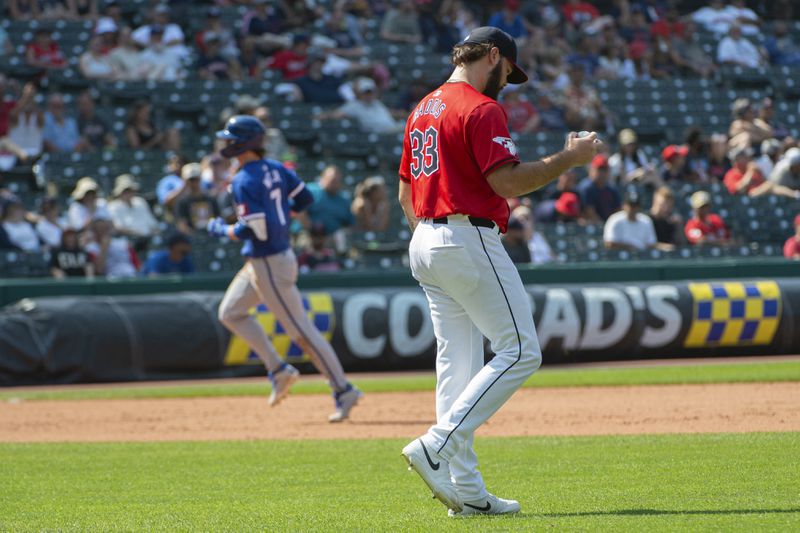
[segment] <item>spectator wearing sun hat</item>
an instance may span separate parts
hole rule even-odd
[[[711,196],[705,191],[697,191],[690,196],[690,204],[693,210],[693,216],[686,222],[684,230],[687,241],[691,244],[727,244],[730,240],[730,232],[720,216],[711,212]]]
[[[638,137],[634,130],[628,128],[621,130],[618,136],[619,151],[609,157],[610,177],[614,183],[624,185],[631,182],[644,183],[658,183],[660,180],[654,166],[643,151],[638,148]]]
[[[96,181],[90,177],[83,177],[78,180],[74,189],[71,194],[72,202],[68,208],[67,217],[67,226],[78,231],[85,230],[97,213],[108,214],[105,199],[99,198],[100,188]]]
[[[661,153],[663,164],[661,175],[662,180],[667,183],[680,181],[689,182],[693,180],[692,174],[686,163],[686,158],[688,154],[688,147],[684,145],[676,145],[672,144],[664,148]]]
[[[794,224],[795,234],[787,239],[784,245],[784,257],[788,259],[800,260],[800,213],[794,219]]]
[[[605,221],[612,214],[619,210],[621,204],[619,191],[609,180],[609,170],[608,157],[604,154],[597,154],[592,160],[589,166],[588,177],[580,182],[578,189],[587,219]]]
[[[132,33],[133,40],[142,47],[146,47],[152,44],[154,40],[154,35],[157,35],[157,41],[167,47],[173,47],[182,46],[185,38],[182,30],[180,26],[170,20],[170,14],[171,10],[169,5],[165,3],[155,5],[152,11],[151,17],[153,22],[149,24],[141,26]]]
[[[198,163],[190,163],[183,166],[181,170],[181,176],[185,183],[186,193],[177,204],[177,228],[181,233],[190,234],[195,230],[204,229],[211,218],[220,216],[220,211],[217,202],[203,190],[201,182],[202,172],[202,166]]]
[[[116,177],[113,192],[114,200],[110,201],[108,208],[117,232],[134,239],[148,238],[156,234],[159,229],[158,223],[152,213],[146,200],[136,194],[140,187],[133,176],[129,174],[123,174]]]
[[[94,36],[111,35],[115,34],[120,30],[115,20],[109,17],[101,17],[95,25],[94,30]]]

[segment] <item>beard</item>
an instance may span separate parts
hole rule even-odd
[[[486,96],[495,100],[497,100],[500,91],[502,87],[502,82],[503,62],[499,61],[497,65],[491,70],[485,87],[482,93]]]

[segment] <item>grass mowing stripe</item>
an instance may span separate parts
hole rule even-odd
[[[664,384],[759,382],[800,381],[800,360],[758,363],[708,364],[669,366],[650,366],[627,368],[600,368],[552,369],[544,368],[533,375],[524,386],[532,387],[599,386]],[[15,398],[28,400],[154,398],[268,395],[269,388],[265,378],[264,382],[218,383],[213,381],[183,385],[159,386],[156,381],[150,386],[94,388],[76,388],[57,390],[5,390],[0,392],[0,401]],[[431,375],[391,377],[359,379],[357,374],[353,374],[354,382],[365,392],[380,392],[391,391],[400,392],[434,390],[435,378]],[[293,394],[326,393],[330,391],[323,381],[301,381],[292,388]]]
[[[800,529],[800,503],[795,476],[800,468],[800,433],[577,437],[481,438],[476,442],[482,471],[493,493],[520,500],[524,513],[511,517],[480,517],[463,520],[448,519],[443,506],[433,500],[419,477],[406,471],[399,454],[405,440],[335,441],[270,441],[61,444],[0,444],[0,479],[4,480],[0,498],[0,530],[21,531],[61,530],[78,531],[469,531],[481,530],[680,531],[791,531]]]

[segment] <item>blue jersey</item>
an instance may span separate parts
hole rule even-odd
[[[176,263],[172,262],[169,256],[169,252],[165,250],[153,252],[149,257],[142,268],[142,274],[153,274],[188,273],[194,272],[194,266],[190,255],[185,256],[180,262]]]
[[[235,231],[237,237],[243,240],[242,255],[253,257],[263,257],[283,252],[290,247],[290,217],[291,201],[300,195],[304,197],[311,195],[305,189],[305,184],[291,171],[278,162],[270,159],[263,159],[246,163],[233,178],[231,190],[236,205],[239,222]],[[259,239],[253,229],[262,219],[266,225],[266,240]]]

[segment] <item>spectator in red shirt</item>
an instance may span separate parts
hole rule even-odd
[[[29,65],[44,69],[62,69],[67,67],[67,62],[57,43],[52,40],[50,29],[40,28],[35,34],[33,41],[28,44],[26,51],[26,60]]]
[[[784,247],[784,257],[788,259],[800,260],[800,214],[798,214],[794,220],[795,235],[786,240]]]
[[[0,138],[1,138],[7,135],[9,127],[9,116],[12,110],[16,105],[16,99],[7,93],[7,89],[10,85],[14,88],[14,92],[18,93],[18,87],[15,80],[9,82],[4,74],[0,72]]]
[[[733,162],[732,168],[726,172],[723,181],[725,186],[731,194],[749,194],[765,182],[765,179],[758,168],[757,163],[752,160],[753,151],[748,147],[737,147],[732,150],[729,157]]]
[[[271,56],[267,62],[267,66],[273,69],[280,70],[285,81],[291,81],[304,76],[308,73],[307,64],[308,58],[309,36],[305,34],[297,34],[293,37],[292,48],[280,51]]]
[[[599,12],[592,4],[579,0],[568,0],[562,9],[565,19],[574,26],[581,26],[599,17]]]
[[[686,222],[684,230],[688,242],[695,245],[702,244],[727,244],[730,240],[730,233],[720,216],[711,212],[711,199],[709,194],[704,191],[696,191],[690,198],[690,203],[694,212],[692,217]]]
[[[672,37],[684,38],[686,29],[685,25],[680,19],[678,9],[673,3],[666,12],[664,17],[653,23],[650,30],[653,36],[669,42]]]
[[[507,116],[510,130],[517,133],[529,133],[537,130],[540,122],[540,118],[536,109],[531,102],[521,97],[518,85],[509,86],[504,90],[501,104]]]

